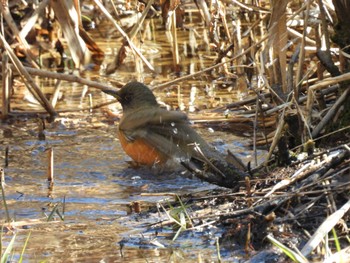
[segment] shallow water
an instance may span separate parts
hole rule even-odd
[[[220,235],[220,230],[214,227],[203,230],[183,233],[175,242],[170,241],[175,233],[170,229],[165,229],[161,236],[155,239],[154,232],[144,232],[147,228],[138,222],[146,219],[134,213],[129,206],[136,201],[141,202],[143,211],[159,202],[173,198],[169,193],[181,194],[209,190],[217,187],[184,175],[179,172],[168,172],[158,173],[145,168],[134,169],[126,162],[130,160],[123,152],[116,137],[116,126],[104,113],[102,109],[80,112],[76,110],[88,107],[90,93],[95,105],[111,99],[97,90],[70,83],[63,83],[60,89],[61,95],[56,108],[60,110],[75,110],[75,113],[62,113],[52,124],[46,124],[45,140],[38,140],[40,118],[12,119],[7,123],[1,124],[0,144],[1,162],[5,160],[5,148],[9,148],[9,165],[5,169],[6,184],[5,189],[6,201],[13,224],[3,234],[2,238],[5,248],[13,234],[17,232],[15,261],[30,231],[31,235],[25,254],[25,261],[36,262],[43,260],[47,262],[158,262],[199,261],[208,262],[217,260],[215,237]],[[86,72],[84,76],[104,82],[127,82],[135,77],[153,85],[173,78],[171,47],[165,33],[157,21],[156,33],[150,32],[142,47],[146,56],[155,67],[156,74],[135,63],[131,55],[116,73],[109,76],[103,76],[103,67],[111,60],[120,42],[116,43],[115,39],[100,39],[99,43],[106,52],[106,57],[100,72]],[[209,109],[235,101],[249,94],[233,88],[234,84],[220,85],[204,74],[200,79],[190,80],[170,87],[155,91],[158,98],[172,109],[180,109],[196,115],[197,110]],[[212,54],[201,37],[197,37],[195,48],[204,47],[197,52],[198,56],[193,57],[183,51],[189,47],[188,42],[193,43],[194,33],[190,30],[179,30],[178,35],[182,60],[182,70],[178,75],[185,75],[211,65],[213,61]],[[246,162],[252,159],[249,140],[232,134],[218,131],[215,126],[197,129],[207,140],[223,152],[229,149],[234,152]],[[42,110],[26,90],[17,88],[16,97],[12,102],[13,109],[24,111]],[[54,154],[54,184],[52,189],[48,188],[47,176],[48,164],[48,152],[51,147]],[[221,250],[223,259],[234,261],[235,251]],[[44,81],[43,85],[46,92],[53,94],[54,81]],[[46,222],[47,218],[55,208],[65,217],[63,222],[55,212],[51,222]],[[4,206],[1,202],[0,217],[3,223],[6,217]],[[120,106],[116,104],[107,108],[116,112],[120,111]],[[155,246],[155,240],[166,247]],[[263,152],[259,152],[259,158],[263,159]],[[149,218],[148,222],[152,223],[156,218]],[[197,28],[198,32],[202,34],[203,29]]]
[[[15,232],[19,233],[16,244],[20,248],[24,243],[25,236],[32,230],[26,254],[28,260],[54,259],[58,263],[63,256],[62,262],[77,261],[82,262],[88,258],[95,260],[119,261],[130,260],[143,262],[144,258],[161,262],[172,256],[182,258],[195,259],[198,255],[215,257],[215,246],[213,237],[208,237],[201,231],[185,235],[176,242],[171,242],[172,230],[168,231],[169,238],[163,239],[169,248],[159,248],[149,243],[153,236],[142,238],[139,233],[145,231],[145,227],[139,226],[137,215],[131,212],[130,205],[135,201],[141,201],[143,209],[167,199],[174,200],[168,193],[182,194],[212,189],[217,187],[193,178],[185,177],[179,172],[165,172],[158,174],[146,168],[133,169],[126,161],[130,160],[121,149],[115,136],[116,126],[107,122],[104,116],[97,112],[74,117],[75,127],[71,128],[67,124],[67,118],[60,117],[54,123],[47,126],[45,131],[46,139],[42,141],[37,138],[37,121],[29,120],[1,126],[7,131],[6,138],[2,133],[0,150],[3,154],[7,146],[9,150],[9,164],[5,171],[6,186],[5,190],[10,216],[15,222]],[[235,144],[238,139],[232,135],[225,134],[224,143],[217,140],[215,144],[222,150],[228,148],[245,156],[246,149],[241,143]],[[48,151],[52,147],[54,154],[54,188],[49,191],[47,179]],[[58,205],[58,211],[64,215],[64,222],[54,213],[54,222],[45,223],[45,218],[49,215],[55,205]],[[88,115],[98,116],[99,122],[88,123]],[[9,230],[3,237],[5,245],[13,233]],[[211,141],[221,135],[212,132],[207,139]],[[123,258],[119,250],[121,240],[124,240]],[[5,218],[4,209],[1,209],[1,218]],[[140,195],[149,192],[149,196]],[[149,224],[155,219],[149,218]],[[139,248],[140,244],[144,244],[144,248]],[[207,130],[200,130],[204,135]],[[145,257],[140,259],[140,253]],[[64,212],[62,205],[64,199]],[[181,253],[181,257],[175,253]]]

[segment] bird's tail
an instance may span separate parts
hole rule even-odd
[[[245,166],[239,158],[235,156],[231,153],[227,159],[220,153],[212,149],[208,151],[203,152],[200,147],[196,145],[194,149],[197,154],[187,161],[182,162],[182,165],[196,176],[201,179],[210,183],[216,184],[223,187],[232,188],[239,187],[248,175],[245,170],[246,170]]]

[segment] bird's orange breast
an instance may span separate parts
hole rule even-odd
[[[123,133],[123,132],[118,129],[118,137],[120,141],[122,147],[128,156],[129,156],[136,162],[140,164],[151,166],[157,163],[162,163],[166,162],[167,158],[162,153],[158,152],[156,148],[147,143],[145,139],[136,139],[131,141],[127,139]]]

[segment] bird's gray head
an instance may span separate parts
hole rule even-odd
[[[123,86],[119,91],[111,90],[102,90],[106,93],[115,97],[122,104],[123,110],[132,108],[136,108],[146,106],[157,106],[158,104],[156,98],[151,90],[147,86],[142,83],[138,82],[131,82]]]

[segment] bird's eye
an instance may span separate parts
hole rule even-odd
[[[129,103],[131,100],[131,95],[125,95],[124,97],[124,101],[125,103]]]

